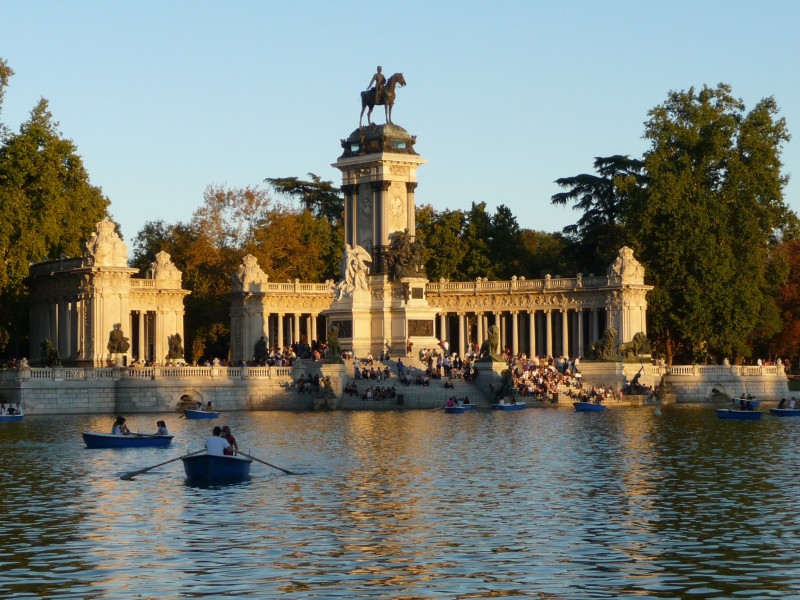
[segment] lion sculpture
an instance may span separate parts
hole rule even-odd
[[[624,358],[635,358],[638,356],[645,354],[650,354],[651,350],[646,335],[642,332],[637,332],[630,342],[620,343],[617,348],[617,353]]]
[[[479,359],[481,360],[497,362],[504,361],[500,353],[500,331],[498,326],[493,325],[488,328],[488,337],[481,345],[479,353]]]
[[[617,336],[617,331],[613,328],[609,328],[604,331],[603,338],[591,345],[592,355],[595,360],[613,360],[615,357],[615,343]]]

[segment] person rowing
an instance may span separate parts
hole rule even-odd
[[[161,420],[157,421],[157,427],[158,427],[157,431],[154,435],[161,436],[169,436],[169,434],[165,421]]]
[[[222,430],[219,426],[215,426],[212,431],[212,435],[206,439],[205,446],[209,455],[218,456],[223,456],[226,454],[226,450],[230,448],[230,443],[223,437],[221,437]]]
[[[111,431],[112,435],[129,435],[130,432],[126,424],[126,419],[119,415],[116,419]]]

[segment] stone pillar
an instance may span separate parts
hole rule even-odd
[[[536,320],[536,315],[535,311],[528,311],[529,339],[529,357],[533,357],[536,356]]]
[[[550,309],[545,310],[546,326],[546,350],[547,356],[553,357],[552,322],[552,313]]]
[[[590,334],[591,339],[590,342],[594,343],[600,338],[599,327],[599,317],[597,308],[591,308]]]
[[[49,307],[50,316],[49,321],[48,333],[47,337],[51,340],[54,348],[58,349],[58,328],[57,301],[51,300]]]
[[[415,216],[415,190],[417,186],[417,182],[406,182],[407,198],[407,208],[406,212],[407,218],[407,227],[410,235],[415,236],[415,225],[416,221]]]
[[[483,313],[476,313],[477,336],[478,338],[476,341],[479,347],[484,342],[485,338],[483,323],[484,316]]]
[[[278,313],[277,318],[277,343],[279,352],[283,348],[284,344],[284,325],[283,321],[285,316],[284,313]]]
[[[516,356],[519,352],[519,333],[518,322],[519,316],[518,312],[514,311],[510,315],[512,322],[512,353]]]
[[[569,318],[568,309],[561,309],[562,317],[562,356],[567,357],[569,356]]]
[[[584,351],[583,328],[583,309],[577,309],[577,348],[575,354],[577,356],[583,356]]]
[[[300,323],[302,315],[298,313],[293,314],[294,322],[294,331],[292,343],[298,343],[301,337],[300,328]]]
[[[447,340],[446,323],[447,325],[447,313],[443,311],[440,314],[440,340]]]
[[[139,311],[138,314],[139,318],[138,327],[139,336],[138,334],[138,346],[136,350],[137,354],[137,359],[143,361],[147,358],[146,354],[145,337],[145,314],[143,311]]]
[[[317,325],[318,313],[312,313],[310,320],[310,330],[309,337],[310,335],[309,345],[313,341],[318,340],[317,333]]]
[[[459,340],[458,342],[460,347],[457,349],[453,349],[451,343],[451,350],[456,350],[459,356],[464,356],[464,351],[468,346],[468,340],[465,339],[465,317],[464,313],[458,313],[458,336]]]

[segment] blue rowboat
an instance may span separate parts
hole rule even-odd
[[[519,402],[515,404],[492,404],[492,410],[511,411],[518,411],[523,410],[526,406],[526,402]]]
[[[780,417],[795,417],[800,416],[800,409],[796,408],[795,409],[789,408],[779,409],[781,408],[770,408],[769,410],[772,415]]]
[[[475,411],[477,410],[477,406],[474,404],[464,404],[463,407],[465,410],[466,411]]]
[[[198,481],[225,480],[243,480],[249,477],[252,459],[241,456],[221,456],[204,454],[181,457],[187,478]]]
[[[0,422],[15,422],[23,420],[24,415],[22,414],[16,414],[14,415],[0,415]]]
[[[83,432],[82,435],[87,448],[94,449],[121,448],[159,447],[170,445],[174,436],[170,435],[166,436],[139,434],[118,435],[88,432]]]
[[[187,419],[214,419],[219,417],[220,413],[218,412],[188,409],[184,410],[184,414]]]
[[[760,411],[750,410],[717,409],[717,415],[719,419],[730,420],[760,420],[764,412]]]
[[[607,410],[604,405],[591,402],[573,402],[573,406],[577,412],[599,412]]]
[[[463,414],[466,410],[467,409],[463,406],[446,406],[443,411],[447,414]]]

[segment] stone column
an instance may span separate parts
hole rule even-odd
[[[528,311],[529,339],[529,357],[536,356],[536,319],[536,315],[535,311]]]
[[[476,313],[477,337],[479,338],[476,340],[479,347],[483,342],[485,338],[484,332],[483,321],[484,317],[483,313]]]
[[[278,350],[282,349],[284,345],[284,324],[283,322],[285,314],[279,312],[277,316],[277,340]]]
[[[562,350],[561,354],[566,357],[569,356],[569,344],[568,309],[561,309],[562,317]]]
[[[592,308],[591,311],[590,332],[591,342],[593,343],[597,341],[600,337],[599,328],[599,317],[597,308]]]
[[[518,322],[519,316],[518,312],[514,311],[510,315],[512,322],[512,353],[515,355],[519,353],[519,333]]]
[[[553,357],[552,322],[552,313],[550,309],[545,310],[546,326],[546,350],[547,356]]]
[[[300,340],[300,326],[301,314],[297,313],[293,313],[293,336],[292,343],[298,343]]]
[[[416,221],[415,214],[415,190],[417,186],[417,182],[406,182],[407,200],[407,227],[410,235],[415,236],[415,225]]]
[[[142,310],[138,312],[139,317],[138,328],[139,336],[138,334],[137,359],[142,361],[146,360],[145,331],[145,314]]]
[[[317,325],[318,313],[312,313],[310,320],[310,342],[318,340],[317,333]]]
[[[58,327],[57,302],[54,298],[50,303],[49,308],[49,312],[50,316],[49,321],[48,333],[47,337],[51,340],[54,348],[58,349]]]
[[[583,309],[577,309],[577,349],[575,353],[576,356],[583,356],[584,351],[583,328]]]
[[[458,352],[458,355],[463,357],[465,348],[467,348],[468,344],[468,340],[465,340],[465,317],[464,313],[458,313],[458,332],[459,344],[460,348],[454,349],[451,343],[451,350]]]

